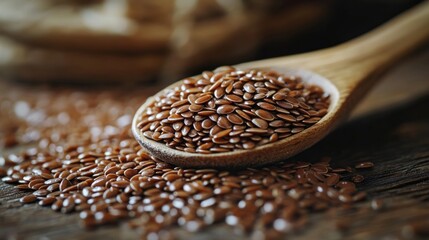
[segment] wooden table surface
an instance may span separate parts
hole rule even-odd
[[[291,239],[412,239],[410,224],[421,223],[424,229],[429,229],[429,156],[429,48],[415,55],[386,75],[383,81],[365,100],[355,112],[353,119],[335,131],[320,143],[293,159],[307,160],[318,159],[323,156],[333,156],[332,166],[349,166],[362,161],[371,161],[375,163],[375,168],[361,172],[366,181],[358,185],[360,190],[367,191],[369,198],[354,208],[342,211],[333,211],[311,214],[309,223],[304,230],[287,236]],[[34,204],[22,206],[17,200],[24,193],[0,181],[0,239],[133,239],[139,237],[139,233],[130,229],[124,224],[105,226],[89,231],[85,230],[80,226],[77,214],[64,215]],[[231,227],[218,225],[195,234],[190,234],[180,229],[175,229],[174,234],[180,239],[227,239],[244,239],[248,237],[235,235]],[[372,199],[383,199],[386,208],[376,211],[369,209]],[[6,149],[0,149],[0,154],[5,153]],[[9,87],[21,87],[10,83]],[[429,237],[423,235],[419,237],[424,239]],[[20,147],[13,150],[18,151]]]

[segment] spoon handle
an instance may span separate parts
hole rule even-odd
[[[424,44],[429,38],[429,1],[425,1],[378,28],[362,36],[350,41],[337,46],[312,52],[282,57],[268,59],[250,62],[238,65],[238,67],[245,68],[281,67],[300,68],[312,70],[327,78],[331,81],[341,90],[351,91],[358,87],[363,88],[366,84],[366,89],[376,82],[378,74],[382,73],[407,54],[419,46]]]
[[[330,49],[321,52],[319,57],[327,58],[329,61],[320,64],[316,63],[309,67],[313,69],[329,79],[341,89],[346,89],[352,92],[355,88],[366,89],[373,85],[378,79],[378,76],[414,50],[428,42],[429,38],[429,1],[425,1],[378,28],[360,37]]]

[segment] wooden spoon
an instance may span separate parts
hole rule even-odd
[[[132,125],[133,134],[140,144],[154,156],[159,159],[172,164],[187,167],[199,167],[238,168],[268,164],[286,159],[308,148],[319,141],[343,121],[364,95],[379,79],[379,75],[417,47],[426,43],[429,38],[429,0],[401,15],[375,30],[354,40],[331,48],[313,52],[291,56],[270,59],[240,64],[235,67],[242,69],[255,68],[269,68],[281,73],[301,76],[304,82],[321,86],[326,93],[330,94],[331,102],[328,113],[319,122],[299,133],[273,143],[259,146],[251,150],[238,150],[224,153],[202,154],[184,152],[170,148],[164,144],[145,138],[137,127],[142,113],[154,101],[154,97],[150,98],[139,108],[134,117]],[[166,88],[172,88],[183,83],[179,81]],[[154,96],[163,94],[162,90]]]

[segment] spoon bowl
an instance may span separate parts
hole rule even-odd
[[[239,69],[260,68],[267,68],[282,74],[299,76],[305,84],[316,85],[322,88],[330,97],[330,104],[327,114],[316,123],[303,131],[272,143],[261,145],[249,150],[237,150],[229,152],[205,154],[184,152],[169,147],[162,143],[146,138],[137,126],[141,119],[142,113],[154,102],[156,97],[164,94],[164,89],[148,100],[137,110],[132,123],[132,131],[135,137],[142,146],[155,157],[165,162],[184,167],[203,168],[226,168],[230,169],[264,165],[284,160],[308,148],[318,142],[343,121],[347,118],[353,108],[376,81],[381,73],[416,48],[426,42],[429,37],[429,2],[425,2],[377,29],[359,38],[335,47],[310,53],[246,63],[234,66]],[[178,81],[165,89],[171,89],[183,83],[183,81]]]
[[[190,167],[199,167],[203,166],[207,167],[224,168],[240,168],[244,166],[255,166],[263,164],[267,164],[280,161],[296,154],[315,143],[324,137],[325,127],[332,126],[337,119],[333,113],[338,105],[339,93],[336,87],[327,79],[315,73],[306,70],[282,68],[270,68],[273,70],[286,75],[300,76],[303,82],[307,84],[316,85],[322,88],[326,94],[330,95],[331,103],[328,112],[319,122],[299,133],[272,143],[259,146],[250,150],[238,150],[222,153],[203,154],[195,153],[189,153],[170,148],[159,142],[146,138],[142,133],[137,126],[141,119],[142,114],[148,106],[152,104],[156,97],[163,94],[164,90],[160,91],[154,96],[150,98],[138,109],[133,120],[132,126],[133,134],[142,146],[155,156],[164,161],[176,165]],[[171,89],[184,83],[181,80],[165,88]],[[322,126],[315,126],[321,124],[322,122]],[[301,141],[304,139],[308,141]]]

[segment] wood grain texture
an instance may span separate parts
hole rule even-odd
[[[358,185],[360,190],[369,192],[368,200],[353,209],[341,211],[333,211],[311,214],[310,223],[303,230],[287,237],[293,239],[406,239],[402,234],[404,226],[409,222],[429,220],[429,114],[427,110],[429,105],[429,70],[426,66],[429,62],[429,48],[422,53],[413,57],[386,76],[357,109],[352,120],[334,132],[317,145],[295,158],[311,161],[327,155],[333,157],[333,165],[340,166],[365,161],[372,161],[377,165],[371,170],[362,172],[366,180]],[[0,182],[0,239],[134,239],[139,237],[139,232],[127,229],[126,224],[104,226],[88,232],[80,227],[77,214],[64,215],[34,204],[22,206],[17,199],[25,193],[15,189],[10,185]],[[219,225],[195,234],[189,234],[179,229],[172,230],[178,239],[226,239],[248,239],[235,234],[230,227]],[[387,205],[386,209],[381,211],[368,210],[370,201],[375,198],[384,198]],[[5,149],[0,149],[0,153],[5,153]],[[339,225],[349,226],[339,229]],[[387,110],[380,112],[380,107]],[[417,100],[414,96],[420,96]]]

